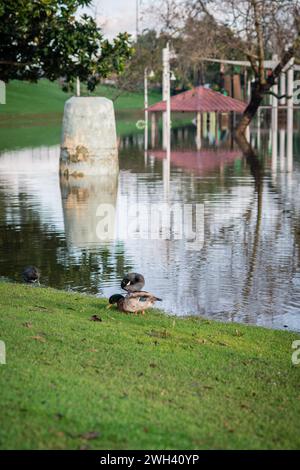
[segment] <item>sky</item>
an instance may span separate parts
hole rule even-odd
[[[102,25],[104,34],[110,39],[120,32],[124,32],[125,31],[135,36],[136,28],[136,0],[94,0],[93,7],[89,9],[92,16],[96,12],[98,22]],[[148,3],[149,0],[139,0],[140,8]]]

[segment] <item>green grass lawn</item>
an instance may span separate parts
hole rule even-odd
[[[300,369],[291,363],[291,341],[300,338],[297,334],[233,324],[220,323],[199,318],[179,319],[150,310],[144,317],[123,314],[114,309],[106,310],[106,301],[94,297],[57,291],[49,288],[36,288],[13,284],[1,283],[0,288],[0,339],[6,342],[7,365],[0,365],[1,394],[0,407],[0,449],[7,449],[157,449],[270,449],[299,448],[300,392],[299,385]],[[98,315],[103,321],[90,321],[91,315]]]
[[[7,86],[6,105],[0,105],[0,118],[9,115],[24,115],[37,114],[62,113],[65,102],[72,94],[63,92],[58,83],[43,79],[36,83],[32,83],[20,81],[11,81]],[[142,91],[132,92],[124,92],[120,93],[114,86],[99,85],[92,94],[94,96],[103,96],[114,100],[115,110],[139,109],[143,109],[144,105],[144,95]],[[161,95],[156,92],[149,92],[149,103],[151,104],[161,99]],[[83,96],[88,94],[83,91]]]
[[[61,126],[64,104],[71,95],[62,91],[57,82],[51,82],[47,80],[40,80],[37,84],[19,81],[12,81],[7,86],[6,105],[0,105],[0,151],[26,147],[34,147],[44,145],[54,145],[60,143],[61,133]],[[97,96],[103,96],[114,100],[114,105],[116,112],[117,135],[125,135],[140,132],[136,127],[136,121],[143,118],[144,96],[142,91],[121,93],[115,88],[111,86],[99,85],[93,95]],[[149,99],[150,104],[160,100],[162,96],[157,92],[150,92]],[[83,90],[83,95],[87,94]]]

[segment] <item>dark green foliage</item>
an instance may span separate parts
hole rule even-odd
[[[126,61],[131,55],[130,39],[127,33],[120,34],[111,42],[105,39],[93,18],[85,14],[79,17],[76,11],[81,7],[88,6],[92,0],[32,0],[24,2],[23,0],[0,0],[0,78],[6,82],[12,79],[35,81],[42,77],[52,80],[63,77],[65,88],[68,89],[73,86],[76,77],[87,83],[89,89],[93,91],[100,78],[106,77],[112,73],[118,73],[122,71]]]

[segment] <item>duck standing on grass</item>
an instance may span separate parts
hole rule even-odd
[[[40,272],[38,268],[34,266],[28,266],[23,270],[22,275],[22,277],[24,281],[24,282],[32,284],[37,283],[39,286],[40,284],[39,280],[40,278]]]
[[[134,292],[130,293],[125,296],[118,294],[112,295],[109,299],[109,304],[107,308],[109,308],[116,303],[118,309],[123,312],[130,313],[136,313],[140,312],[144,315],[146,310],[152,307],[156,301],[163,301],[159,298],[150,293],[143,291],[138,292]]]

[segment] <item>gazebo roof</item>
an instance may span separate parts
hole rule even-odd
[[[233,111],[239,113],[243,113],[247,105],[242,101],[229,97],[205,87],[200,86],[171,97],[171,111],[176,112],[228,112]],[[161,101],[147,108],[151,112],[161,112],[166,111],[166,101]]]

